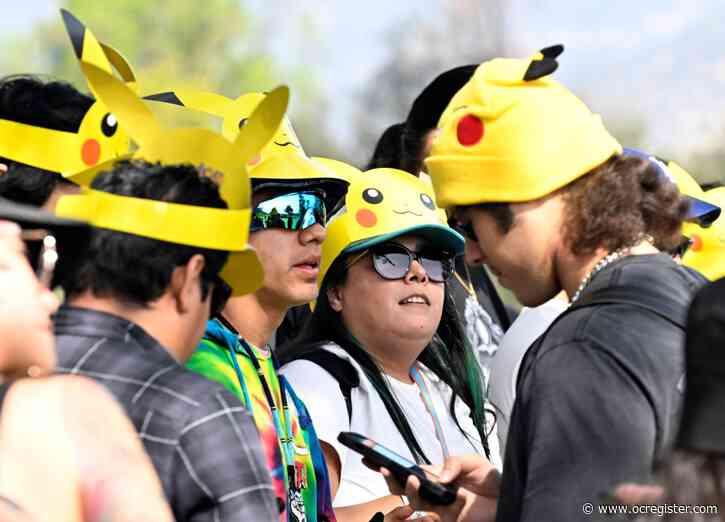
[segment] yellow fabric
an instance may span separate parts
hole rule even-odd
[[[699,271],[712,281],[725,277],[725,217],[722,213],[719,218],[708,228],[703,228],[693,223],[684,223],[683,228],[683,234],[693,240],[693,244],[682,260],[683,264]],[[720,187],[704,192],[699,198],[725,209],[725,187]]]
[[[606,130],[599,116],[593,113],[567,89],[547,76],[524,82],[523,77],[532,61],[496,58],[480,65],[471,79],[452,99],[439,122],[440,133],[434,142],[425,166],[432,178],[439,206],[446,207],[487,202],[521,202],[540,198],[564,186],[603,163],[611,156],[622,152],[622,147]],[[462,144],[458,137],[460,122],[471,115],[483,122],[483,137],[472,143]],[[542,59],[541,54],[536,54],[533,60]]]
[[[352,243],[399,231],[411,227],[426,225],[446,226],[445,213],[436,206],[432,189],[430,185],[404,171],[386,168],[377,168],[352,177],[345,201],[345,209],[328,223],[327,236],[322,246],[322,258],[318,282],[321,283],[334,260]],[[371,203],[365,200],[364,193],[372,188],[382,195],[381,203]],[[429,197],[433,208],[426,206],[421,198],[425,196]]]

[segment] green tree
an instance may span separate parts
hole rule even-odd
[[[61,0],[60,5],[69,10],[91,29],[98,39],[118,49],[132,65],[143,94],[185,86],[214,91],[233,98],[244,92],[268,90],[283,83],[292,85],[292,120],[303,142],[306,134],[311,134],[314,143],[326,144],[329,150],[332,142],[325,134],[326,125],[316,122],[306,107],[314,107],[321,98],[317,77],[310,70],[281,65],[270,51],[270,20],[263,18],[267,8],[254,13],[240,0],[206,0],[199,2],[168,0],[115,0],[111,2],[93,2],[89,0]],[[86,91],[86,85],[59,15],[41,22],[27,32],[2,46],[13,51],[0,54],[0,75],[20,72],[29,73],[45,73],[70,81]],[[208,119],[178,109],[153,103],[154,111],[175,124],[199,123]],[[294,108],[300,108],[300,122],[296,121]],[[315,28],[301,27],[302,32],[312,32]]]

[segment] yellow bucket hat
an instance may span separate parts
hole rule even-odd
[[[445,212],[436,206],[431,185],[402,170],[378,167],[355,176],[351,180],[342,210],[330,219],[327,229],[327,236],[322,246],[322,258],[318,282],[321,284],[331,265],[343,253],[357,252],[399,236],[411,233],[425,237],[435,245],[454,254],[462,253],[465,239],[446,224]]]
[[[600,118],[566,88],[548,76],[559,66],[555,58],[563,51],[563,46],[557,45],[542,50],[529,60],[498,58],[481,64],[471,79],[452,99],[439,122],[440,132],[425,163],[433,181],[438,203],[442,207],[490,202],[522,202],[540,198],[564,186],[605,162],[609,157],[622,152],[622,147],[606,130]]]
[[[279,87],[267,95],[232,141],[208,129],[198,128],[164,129],[135,90],[108,71],[89,62],[81,61],[81,67],[94,92],[117,116],[120,123],[138,144],[138,149],[124,158],[158,162],[165,165],[186,164],[195,165],[219,183],[221,196],[228,204],[228,210],[179,204],[111,194],[86,188],[98,172],[112,168],[113,160],[69,178],[86,187],[80,195],[65,196],[60,199],[56,211],[59,216],[83,219],[98,227],[175,243],[231,252],[220,275],[230,286],[235,296],[253,292],[263,283],[263,271],[255,252],[247,243],[251,218],[251,187],[246,168],[247,161],[258,153],[276,133],[287,108],[290,93],[286,87]]]
[[[334,209],[341,200],[347,188],[348,183],[345,175],[340,173],[340,169],[331,169],[323,163],[312,161],[306,154],[288,118],[285,117],[273,139],[254,157],[249,160],[248,166],[250,178],[254,190],[267,187],[320,188],[326,192],[325,202],[328,211]],[[254,110],[268,94],[255,92],[244,94],[233,100],[215,93],[186,89],[177,90],[149,95],[144,99],[177,105],[223,118],[223,135],[230,140],[234,140]]]
[[[77,132],[61,131],[0,119],[0,156],[40,169],[60,173],[63,177],[68,177],[128,152],[130,143],[128,135],[119,126],[115,116],[99,98],[93,87],[89,85],[96,99],[84,116]],[[92,64],[110,73],[115,69],[130,88],[136,89],[136,79],[130,66],[123,56],[110,46],[99,42],[91,32],[67,10],[60,10],[78,61]]]
[[[725,218],[722,214],[707,229],[692,223],[686,223],[683,227],[683,233],[693,241],[691,248],[686,252],[682,259],[683,264],[699,271],[712,281],[725,277]],[[705,192],[702,198],[721,208],[725,207],[725,187],[718,187]]]

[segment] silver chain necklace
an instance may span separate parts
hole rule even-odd
[[[590,282],[594,276],[610,264],[619,259],[629,254],[630,247],[623,247],[609,254],[600,260],[589,272],[582,280],[570,302],[569,305],[570,306],[579,299],[580,295]]]

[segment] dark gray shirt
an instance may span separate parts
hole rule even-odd
[[[510,423],[497,516],[498,522],[518,522],[606,520],[608,516],[599,514],[598,505],[622,482],[649,482],[655,460],[670,447],[676,433],[681,405],[684,373],[684,330],[669,320],[641,306],[621,304],[598,304],[573,310],[560,318],[543,337],[528,350],[519,373],[516,398]],[[666,303],[673,316],[683,318],[696,289],[706,281],[702,276],[691,270],[677,265],[665,254],[628,257],[611,264],[594,277],[582,296],[599,289],[617,287],[648,293],[654,302]]]
[[[219,384],[187,370],[172,358],[168,352],[139,326],[122,318],[101,312],[64,306],[58,312],[54,320],[60,372],[88,376],[105,385],[122,405],[135,426],[156,469],[177,521],[209,522],[251,520],[270,521],[279,519],[278,508],[257,429],[251,416],[238,399]]]

